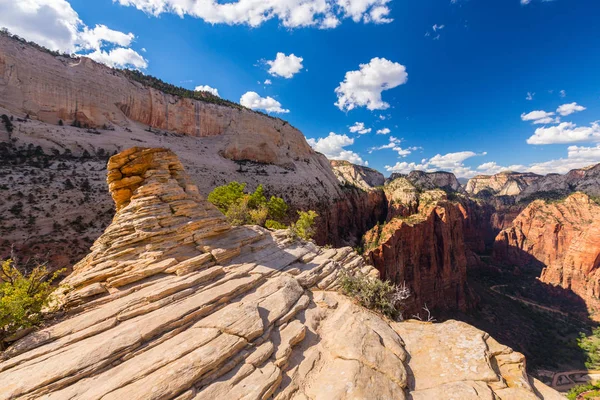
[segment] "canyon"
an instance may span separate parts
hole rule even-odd
[[[3,352],[0,362],[0,399],[67,398],[212,399],[224,396],[253,399],[334,399],[371,398],[420,399],[445,398],[448,394],[463,399],[561,399],[559,394],[527,374],[523,356],[471,326],[455,321],[433,324],[416,321],[394,322],[367,311],[336,291],[342,274],[366,274],[376,279],[378,272],[350,248],[322,249],[312,243],[290,239],[284,230],[274,232],[251,226],[231,227],[216,208],[203,198],[173,151],[159,148],[131,148],[112,157],[108,163],[107,181],[117,211],[111,224],[94,243],[89,254],[75,265],[57,295],[63,313],[44,329],[25,336]]]
[[[586,316],[594,317],[600,297],[600,205],[600,164],[558,175],[507,172],[472,178],[463,186],[452,173],[415,171],[386,178],[374,169],[328,158],[310,148],[302,133],[284,121],[202,93],[181,96],[160,91],[155,81],[133,72],[114,70],[89,59],[57,56],[0,33],[0,113],[14,118],[11,132],[0,123],[0,257],[7,258],[13,249],[24,257],[43,257],[56,267],[67,267],[70,273],[63,282],[72,289],[61,294],[62,315],[49,326],[18,341],[2,356],[0,378],[18,383],[0,388],[0,398],[128,397],[141,398],[213,398],[221,394],[251,392],[254,398],[348,398],[345,387],[355,388],[358,397],[430,399],[451,391],[461,398],[556,399],[555,393],[527,375],[524,355],[535,340],[522,344],[517,338],[546,327],[515,323],[492,301],[512,299],[491,289],[487,274],[516,277],[535,274],[548,289],[580,296],[587,306]],[[251,190],[262,184],[267,195],[281,196],[290,206],[290,222],[297,210],[314,209],[318,214],[315,243],[290,240],[284,232],[255,227],[232,227],[205,199],[213,188],[234,181],[243,182]],[[406,322],[391,321],[364,309],[338,291],[343,273],[367,275],[407,286],[412,294],[405,303]],[[481,330],[452,318],[461,318],[476,326],[485,312],[492,322]],[[164,382],[165,371],[179,371],[174,382]],[[447,322],[426,324],[429,312]],[[179,346],[189,346],[168,358],[162,355]],[[41,360],[49,360],[43,370],[34,367]],[[501,346],[490,334],[513,347]],[[344,370],[344,380],[332,373]]]

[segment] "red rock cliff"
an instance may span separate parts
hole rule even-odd
[[[575,193],[561,202],[549,203],[539,200],[534,201],[515,219],[512,226],[498,234],[494,247],[494,257],[503,263],[521,266],[533,264],[544,268],[541,275],[541,281],[573,290],[586,301],[588,305],[596,308],[600,307],[600,207],[585,194]]]
[[[421,307],[426,305],[431,309],[467,309],[471,302],[467,285],[467,262],[463,228],[463,222],[466,216],[462,207],[447,201],[439,201],[423,208],[420,213],[405,217],[394,218],[383,226],[379,226],[368,232],[365,238],[367,256],[380,273],[383,279],[388,279],[399,284],[405,282],[410,288],[413,294],[410,301],[408,314],[422,312]]]

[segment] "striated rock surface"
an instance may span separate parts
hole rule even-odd
[[[583,193],[575,193],[562,201],[550,203],[539,200],[532,202],[513,222],[513,226],[498,234],[494,247],[494,257],[503,263],[520,266],[535,265],[544,269],[541,276],[542,281],[570,289],[586,300],[587,304],[595,308],[600,307],[600,206]]]
[[[224,106],[170,95],[128,79],[123,73],[84,57],[76,59],[55,57],[1,34],[0,39],[0,106],[10,110],[21,111],[41,121],[56,124],[61,118],[67,125],[76,120],[91,127],[110,125],[128,126],[133,121],[157,129],[198,137],[220,136],[224,138],[223,155],[231,160],[250,160],[264,163],[284,165],[294,159],[298,160],[315,154],[300,132],[284,121],[251,111],[240,106]]]
[[[94,244],[89,255],[76,265],[59,297],[65,314],[52,324],[19,340],[3,353],[0,363],[0,399],[212,399],[226,397],[232,399],[432,399],[558,399],[558,393],[526,377],[524,358],[470,326],[452,321],[435,325],[411,322],[394,323],[366,310],[334,291],[340,272],[378,274],[349,248],[323,250],[311,243],[290,241],[284,231],[272,232],[256,227],[228,227],[223,216],[200,196],[175,155],[170,150],[133,148],[109,159],[108,183],[118,211],[112,223]]]

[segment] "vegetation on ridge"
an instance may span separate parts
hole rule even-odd
[[[378,312],[393,320],[402,320],[405,302],[410,296],[410,290],[404,285],[398,286],[388,281],[384,281],[360,274],[352,275],[343,270],[340,282],[342,293],[354,298],[364,307]]]
[[[19,331],[37,326],[42,320],[42,309],[47,306],[53,289],[51,285],[64,270],[60,270],[53,273],[49,272],[45,264],[37,264],[28,274],[20,269],[11,258],[2,262],[0,270],[0,349],[4,348],[6,343],[12,340]]]
[[[226,185],[217,187],[209,194],[207,199],[221,211],[232,225],[257,225],[272,229],[286,229],[285,221],[289,219],[288,214],[289,205],[281,198],[272,195],[268,201],[265,195],[263,186],[259,185],[253,193],[245,193],[246,184],[233,181]],[[299,216],[298,220],[290,225],[290,237],[310,240],[315,234],[314,226],[315,220],[318,216],[315,211],[298,211]]]

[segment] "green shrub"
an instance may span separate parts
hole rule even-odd
[[[15,266],[13,261],[9,259],[2,262],[0,274],[0,348],[4,347],[8,338],[20,330],[30,328],[39,324],[42,320],[41,309],[47,305],[52,291],[52,282],[57,279],[63,270],[51,274],[44,265],[38,265],[27,275],[23,273]]]
[[[584,334],[582,332],[577,340],[578,347],[584,352],[587,357],[585,364],[588,369],[594,370],[600,368],[600,328],[595,328],[592,333],[592,336],[588,337]]]
[[[274,220],[270,219],[268,219],[265,223],[265,227],[269,229],[276,230],[287,229],[288,227],[284,224]]]
[[[567,395],[567,399],[572,400],[576,400],[580,394],[589,391],[596,390],[593,396],[588,397],[591,399],[596,398],[600,395],[597,390],[600,390],[600,384],[585,383],[585,384],[578,385],[570,389]]]
[[[248,194],[244,192],[246,185],[234,181],[229,184],[215,188],[209,195],[207,199],[224,213],[231,224],[236,225],[254,224],[255,225],[266,226],[267,221],[273,221],[269,224],[273,227],[275,222],[278,230],[280,226],[286,227],[282,222],[287,216],[288,206],[282,198],[272,196],[268,202],[265,195],[263,186],[259,185],[253,193]]]
[[[384,281],[363,275],[351,275],[344,271],[340,281],[341,291],[345,294],[356,299],[361,305],[369,309],[377,311],[391,319],[396,320],[402,320],[402,312],[404,308],[404,302],[410,295],[410,291],[405,285],[399,286],[395,285],[388,281]]]
[[[316,212],[312,210],[307,211],[298,211],[299,216],[298,220],[290,225],[290,236],[294,238],[300,238],[306,240],[311,240],[315,233],[314,223],[315,225],[315,219],[319,216]]]
[[[279,197],[271,196],[271,197],[268,203],[268,211],[270,220],[281,221],[286,218],[288,211],[288,206],[284,200]]]
[[[208,201],[215,205],[219,210],[226,215],[230,207],[234,204],[238,204],[244,196],[244,191],[246,184],[242,184],[235,182],[231,182],[227,185],[217,187],[210,193],[208,197]]]

